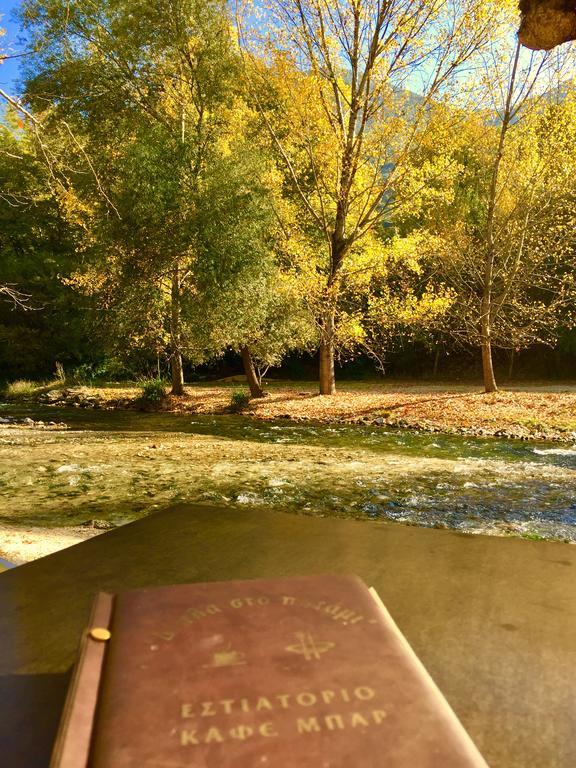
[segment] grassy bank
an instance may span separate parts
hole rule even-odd
[[[340,382],[335,396],[319,396],[315,382],[270,382],[266,385],[267,397],[250,400],[244,412],[260,419],[318,420],[323,422],[374,423],[383,426],[475,435],[492,435],[528,439],[576,441],[576,385],[536,383],[513,386],[492,394],[484,394],[479,386],[452,383],[420,384],[388,381],[384,382]],[[63,386],[29,392],[22,396],[11,395],[11,399],[34,401],[39,399],[57,404],[74,404],[80,407],[121,408],[156,408],[168,411],[207,414],[229,413],[233,394],[244,386],[237,380],[187,386],[184,397],[167,397],[160,403],[146,403],[142,401],[142,388],[134,384],[115,384],[64,389],[64,400],[55,400]]]

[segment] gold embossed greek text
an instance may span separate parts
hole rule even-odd
[[[345,607],[340,604],[330,604],[325,601],[315,601],[305,600],[289,596],[282,596],[282,604],[286,606],[300,606],[330,615],[333,620],[342,622],[344,625],[357,623],[363,621],[365,617],[348,608]]]
[[[249,726],[241,725],[234,728],[230,729],[230,736],[234,739],[241,740],[245,740],[250,737],[253,733],[253,729]]]
[[[251,711],[250,704],[249,700],[244,698],[240,700],[240,704],[242,711],[247,712],[247,713]]]
[[[372,717],[374,721],[375,724],[379,724],[386,718],[387,714],[385,711],[381,710],[373,710],[372,713]]]
[[[335,695],[334,691],[328,690],[321,692],[321,695],[323,702],[327,704],[332,702],[334,700],[335,696]]]
[[[193,745],[198,745],[199,743],[196,736],[196,730],[183,730],[180,735],[181,737],[180,742],[182,746]]]
[[[214,702],[202,702],[201,706],[201,710],[200,717],[216,716],[216,712],[214,708]]]
[[[332,616],[336,620],[341,620],[345,623],[354,618],[357,614],[353,611],[349,609],[342,609]]]
[[[370,725],[369,721],[360,713],[354,712],[351,716],[351,721],[350,723],[352,727],[360,726],[365,727]]]
[[[223,742],[224,738],[218,728],[212,727],[208,730],[203,743],[219,742]]]
[[[191,718],[195,716],[193,708],[193,705],[186,703],[182,705],[181,710],[181,717],[184,718]]]
[[[232,711],[233,704],[235,703],[234,700],[221,700],[220,699],[219,704],[226,714],[230,714]]]
[[[248,607],[261,606],[268,605],[270,601],[267,596],[260,596],[258,597],[254,597],[236,598],[230,601],[231,607],[236,608]]]
[[[268,737],[273,737],[278,736],[278,732],[274,728],[274,724],[271,722],[267,722],[259,725],[259,731],[260,735]]]
[[[320,725],[316,717],[312,717],[308,718],[297,718],[297,727],[298,733],[310,733],[314,731],[316,732],[320,731]]]
[[[217,613],[221,613],[221,609],[215,604],[210,604],[201,609],[195,608],[191,608],[186,611],[182,617],[184,621],[191,623],[199,620],[207,616],[216,614]]]
[[[333,620],[341,621],[345,624],[350,623],[356,623],[364,618],[353,611],[338,604],[334,605],[329,605],[320,609],[321,610],[331,616]]]
[[[264,697],[260,697],[257,702],[256,707],[256,711],[260,711],[264,709],[271,710],[273,709],[272,705],[268,699]]]
[[[315,704],[317,700],[317,698],[315,694],[308,692],[304,692],[297,694],[296,699],[297,703],[302,706],[311,706]]]
[[[184,620],[191,623],[205,616],[204,612],[198,609],[190,609],[185,612],[184,616]]]
[[[341,715],[327,715],[324,719],[326,725],[329,730],[344,729],[344,723]]]
[[[366,686],[360,686],[354,689],[354,694],[357,699],[362,700],[369,700],[373,699],[375,695],[375,691],[371,688]]]
[[[289,703],[290,695],[288,694],[280,694],[276,696],[276,698],[280,703],[282,708],[285,709],[289,708]]]

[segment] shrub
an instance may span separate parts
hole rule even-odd
[[[115,358],[104,358],[106,359],[94,362],[85,362],[75,367],[73,372],[72,379],[76,384],[86,384],[90,385],[101,382],[120,382],[147,381],[150,376],[156,378],[151,371],[147,376],[142,376],[142,368],[137,366],[132,366],[122,361]]]
[[[71,380],[74,384],[92,384],[96,377],[94,367],[92,363],[83,363],[74,368],[72,373]]]
[[[240,412],[245,409],[248,405],[250,400],[250,395],[247,391],[238,389],[233,391],[231,398],[230,409],[234,412]]]
[[[37,383],[27,380],[18,380],[6,385],[5,392],[5,397],[16,400],[29,398],[35,395],[39,386]]]
[[[142,385],[142,400],[148,403],[152,403],[156,404],[161,402],[166,396],[165,387],[166,386],[164,381],[160,379],[152,379],[145,381]]]

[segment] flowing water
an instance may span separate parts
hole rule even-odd
[[[31,525],[75,525],[94,518],[119,524],[179,501],[271,507],[302,514],[389,520],[410,524],[453,528],[468,532],[510,533],[530,537],[560,538],[576,542],[576,446],[411,433],[367,426],[277,422],[262,422],[239,416],[200,416],[46,408],[19,408],[3,406],[0,415],[28,416],[36,420],[65,422],[69,429],[7,428],[0,430],[0,520]]]

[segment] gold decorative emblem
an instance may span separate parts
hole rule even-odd
[[[285,647],[285,650],[298,654],[303,655],[306,661],[316,660],[320,659],[322,654],[335,647],[335,643],[327,641],[316,641],[312,634],[301,632],[295,633],[299,643]]]
[[[229,644],[226,649],[220,650],[215,652],[212,657],[212,662],[203,666],[203,668],[217,668],[246,665],[245,654],[239,651],[232,650]]]
[[[111,637],[111,633],[108,629],[100,627],[94,627],[89,630],[89,636],[93,639],[102,642],[108,641]]]

